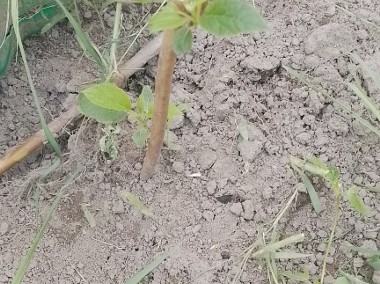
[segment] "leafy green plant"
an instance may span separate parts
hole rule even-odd
[[[115,159],[118,153],[118,150],[116,144],[116,137],[120,132],[120,127],[118,126],[114,127],[111,125],[106,125],[102,130],[104,134],[99,141],[100,150],[107,155],[107,157],[111,159]]]
[[[139,98],[135,112],[130,109],[121,109],[116,106],[121,102],[111,98],[113,92],[108,84],[109,100],[104,101],[89,99],[90,93],[94,92],[94,96],[104,96],[100,93],[95,94],[96,86],[89,90],[85,90],[80,99],[79,105],[82,113],[104,123],[109,123],[111,119],[121,120],[127,112],[130,119],[138,124],[138,127],[132,138],[139,147],[145,146],[146,140],[150,136],[148,146],[140,176],[143,180],[151,177],[154,171],[164,141],[169,148],[178,149],[178,145],[167,140],[171,133],[168,130],[168,124],[170,125],[172,118],[180,115],[180,108],[170,104],[170,96],[173,73],[177,55],[191,50],[193,39],[193,29],[199,27],[218,37],[228,37],[243,33],[258,31],[265,31],[267,27],[264,21],[256,9],[243,0],[189,0],[183,1],[171,0],[150,18],[149,27],[152,32],[163,32],[163,36],[159,58],[154,96],[150,96],[149,90],[145,88]],[[112,73],[117,73],[117,64],[115,58],[116,42],[111,49],[111,55]],[[146,120],[152,120],[152,125],[149,134]],[[117,2],[116,19],[120,7],[123,2]],[[115,25],[114,32],[115,39],[119,31]],[[142,3],[155,2],[153,1],[137,1]],[[107,80],[112,78],[108,72]],[[105,113],[98,114],[100,110]]]
[[[331,188],[332,188],[335,201],[335,208],[330,236],[328,241],[324,258],[320,280],[318,283],[323,284],[326,270],[327,260],[331,247],[337,225],[340,215],[340,204],[343,197],[351,206],[354,209],[361,214],[367,217],[372,215],[372,213],[368,207],[366,207],[363,201],[358,194],[355,187],[351,187],[350,189],[346,190],[341,186],[339,170],[334,166],[327,165],[319,159],[314,157],[306,161],[304,161],[296,157],[290,157],[290,165],[300,177],[305,186],[311,200],[312,206],[318,215],[322,210],[320,201],[317,193],[308,175],[312,175],[320,177],[330,184]]]

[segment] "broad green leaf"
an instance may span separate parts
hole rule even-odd
[[[187,27],[188,26],[183,26],[176,31],[174,35],[173,42],[173,49],[174,51],[177,55],[182,54],[191,50],[192,46],[193,38],[193,34],[191,28]]]
[[[86,97],[82,92],[79,96],[79,101],[78,101],[80,112],[81,110],[82,114],[97,121],[101,123],[108,124],[116,123],[121,121],[126,118],[127,114],[126,112],[122,111],[118,111],[106,109],[102,107],[98,106],[94,104],[89,100]]]
[[[137,273],[132,277],[127,280],[124,284],[138,284],[144,277],[150,273],[157,267],[168,257],[170,253],[168,252],[164,252],[155,259],[155,260],[150,263],[144,268]]]
[[[169,105],[168,111],[168,115],[167,120],[169,125],[177,118],[182,116],[183,114],[181,110],[175,105],[171,103]]]
[[[364,247],[359,247],[355,246],[350,243],[346,241],[343,241],[342,244],[342,246],[350,250],[364,254],[367,254],[371,256],[380,256],[380,250],[376,250]]]
[[[148,86],[144,86],[140,95],[138,98],[137,103],[137,111],[141,114],[147,114],[149,111],[153,103],[153,94],[151,88]]]
[[[88,222],[91,228],[97,227],[96,226],[96,221],[93,214],[84,206],[82,206],[82,209],[84,213],[84,216]]]
[[[368,284],[370,283],[361,280],[357,278],[353,275],[346,273],[342,271],[341,272],[344,276],[345,277],[348,279],[349,283],[354,284]]]
[[[165,144],[168,148],[169,149],[173,151],[180,151],[182,149],[181,145],[177,144],[178,143],[173,142],[172,136],[175,136],[175,134],[171,131],[166,130],[165,133],[164,138],[164,142]]]
[[[170,30],[175,29],[182,26],[188,22],[189,20],[183,16],[178,13],[176,6],[174,3],[168,3],[162,10],[156,14],[151,17],[150,22],[150,29],[152,33],[159,32],[165,30]]]
[[[151,210],[144,205],[140,200],[139,197],[133,194],[126,190],[120,192],[120,196],[123,200],[123,201],[128,203],[136,208],[144,215],[149,216],[147,217],[152,217],[154,216]]]
[[[378,256],[373,256],[368,260],[368,264],[376,271],[380,270],[380,256],[376,255]]]
[[[365,204],[358,194],[356,189],[355,187],[351,187],[351,188],[346,191],[345,190],[344,196],[354,209],[365,216],[372,216],[373,214]]]
[[[111,110],[122,111],[126,112],[131,110],[131,101],[128,95],[124,91],[124,90],[111,83],[101,83],[88,88],[80,92],[85,95],[86,98],[94,104],[100,107]]]
[[[205,9],[200,19],[200,26],[205,30],[216,36],[225,37],[233,36],[242,33],[246,33],[256,31],[263,31],[268,30],[264,20],[259,13],[254,7],[243,0],[216,0],[209,3]]]
[[[309,178],[304,173],[300,171],[299,173],[304,184],[306,188],[308,193],[313,207],[316,213],[319,214],[322,210],[321,202],[315,189]]]
[[[135,144],[138,148],[143,148],[145,145],[149,134],[148,129],[144,128],[140,128],[136,130],[132,136],[132,139]]]

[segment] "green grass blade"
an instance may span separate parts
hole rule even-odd
[[[61,157],[61,150],[59,145],[48,127],[45,119],[43,115],[40,103],[34,84],[26,57],[26,54],[22,42],[19,26],[18,1],[11,1],[11,12],[12,22],[14,29],[17,41],[24,64],[27,77],[31,90],[33,98],[39,117],[41,125],[47,140],[54,150],[58,157]]]
[[[170,254],[170,253],[171,252],[167,251],[158,256],[157,258],[150,263],[144,268],[137,273],[132,277],[127,280],[126,281],[124,284],[136,284],[138,283],[146,276],[161,264]]]
[[[298,235],[293,235],[289,237],[277,242],[271,243],[267,245],[253,254],[252,253],[252,258],[258,257],[264,255],[268,253],[277,251],[277,250],[289,245],[296,243],[301,242],[304,240],[304,234],[296,234]]]
[[[314,90],[335,104],[335,105],[348,114],[358,121],[361,124],[380,137],[380,129],[376,127],[375,127],[368,121],[364,119],[359,115],[351,110],[350,108],[346,106],[340,101],[334,98],[328,94],[325,90],[321,88],[316,86],[307,76],[305,73],[298,72],[291,68],[287,66],[283,66],[283,67],[290,75],[294,77],[298,80]]]
[[[371,111],[374,116],[380,121],[380,112],[378,107],[371,101],[367,95],[366,91],[360,86],[352,83],[347,83],[347,85],[361,100],[364,106],[370,111]]]
[[[348,279],[351,284],[370,284],[367,282],[365,282],[361,280],[350,274],[346,273],[342,271],[341,270],[342,275]]]
[[[71,14],[66,8],[61,1],[62,0],[55,0],[55,1],[60,7],[68,19],[70,23],[74,29],[75,30],[77,39],[82,48],[88,56],[94,60],[95,60],[103,75],[104,77],[107,72],[107,64],[104,58],[101,54],[96,46],[91,40],[88,35],[84,32],[79,24],[74,18]]]
[[[65,183],[60,190],[58,194],[55,198],[48,211],[41,226],[36,235],[28,251],[26,256],[24,258],[16,271],[14,278],[12,280],[12,284],[21,284],[29,266],[31,260],[40,242],[52,216],[59,203],[66,191],[68,187],[74,180],[78,175],[80,173],[80,169],[78,167],[73,174],[69,176]]]

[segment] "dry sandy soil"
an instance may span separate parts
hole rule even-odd
[[[132,125],[124,123],[117,139],[119,154],[114,161],[107,160],[99,150],[98,142],[102,134],[100,125],[86,119],[59,140],[65,153],[63,165],[43,184],[40,196],[33,194],[39,171],[52,163],[54,157],[50,149],[43,149],[0,178],[0,283],[10,283],[12,276],[30,244],[50,202],[68,176],[79,165],[83,172],[69,188],[53,218],[33,260],[24,283],[120,283],[147,264],[160,252],[172,249],[170,257],[149,276],[144,283],[229,283],[237,269],[240,254],[276,216],[296,189],[299,195],[278,226],[278,238],[304,233],[306,240],[288,249],[313,255],[305,259],[279,262],[280,268],[295,271],[307,266],[312,280],[318,277],[331,226],[334,206],[331,190],[321,181],[316,188],[324,206],[320,216],[314,212],[304,188],[289,166],[289,155],[305,158],[315,155],[340,169],[343,187],[347,188],[354,184],[380,187],[380,155],[378,137],[368,132],[314,92],[290,77],[280,66],[285,64],[313,75],[332,94],[365,115],[360,103],[342,84],[349,74],[350,60],[344,53],[354,50],[374,68],[380,72],[379,42],[361,20],[340,10],[329,0],[261,0],[255,1],[271,28],[271,32],[221,40],[197,31],[193,51],[178,58],[173,91],[174,101],[191,103],[182,125],[174,131],[182,150],[175,153],[164,148],[155,177],[146,182],[138,181],[144,152],[136,148],[131,141]],[[35,81],[48,120],[58,116],[80,83],[91,81],[97,74],[94,64],[86,60],[66,23],[61,23],[46,34],[26,41],[27,52]],[[369,282],[380,283],[377,278],[367,274],[366,256],[345,250],[341,245],[343,241],[371,248],[380,247],[379,235],[380,207],[379,196],[359,186],[359,194],[375,214],[366,220],[344,203],[328,263],[326,284],[339,274],[339,269],[363,276]],[[0,82],[0,154],[20,142],[40,128],[21,62],[16,62]],[[376,0],[347,0],[339,5],[380,26],[380,3]],[[102,32],[96,14],[86,11],[84,21],[85,27],[98,42],[104,44],[110,32],[108,25],[113,13],[111,8],[103,14],[107,31]],[[155,59],[128,81],[127,91],[135,98],[143,84],[154,85]],[[249,261],[240,283],[269,283],[263,261]],[[139,197],[154,213],[154,218],[147,218],[119,197],[122,190],[128,190]],[[128,34],[138,29],[138,17],[148,10],[131,5],[125,8],[125,27]],[[83,205],[95,216],[96,226],[90,227],[82,212]],[[238,132],[238,125],[243,122],[247,125],[249,139],[243,142]],[[379,91],[367,81],[365,86],[379,104]],[[149,33],[145,33],[134,50],[145,43]],[[131,39],[126,37],[124,48]]]

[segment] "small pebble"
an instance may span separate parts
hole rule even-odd
[[[202,229],[202,225],[201,224],[197,224],[197,226],[196,224],[192,230],[193,233],[197,233],[198,232]]]
[[[113,205],[112,210],[115,214],[120,214],[124,213],[125,210],[123,202],[120,200],[118,201]]]
[[[243,218],[246,220],[252,220],[254,216],[254,209],[253,202],[251,200],[247,200],[242,203],[243,211],[244,209]]]
[[[215,216],[213,212],[209,210],[205,210],[207,211],[204,211],[202,217],[203,215],[204,220],[205,219],[209,222],[211,222],[213,220]]]
[[[9,224],[5,222],[2,222],[0,225],[0,235],[4,235],[8,233],[9,229]]]
[[[213,195],[215,194],[217,185],[215,180],[212,180],[208,182],[206,188],[209,195]]]
[[[230,211],[234,214],[238,216],[241,216],[243,212],[243,208],[241,204],[242,203],[233,203],[230,208]]]
[[[185,168],[184,164],[183,162],[175,161],[172,166],[173,170],[177,173],[183,173]]]

